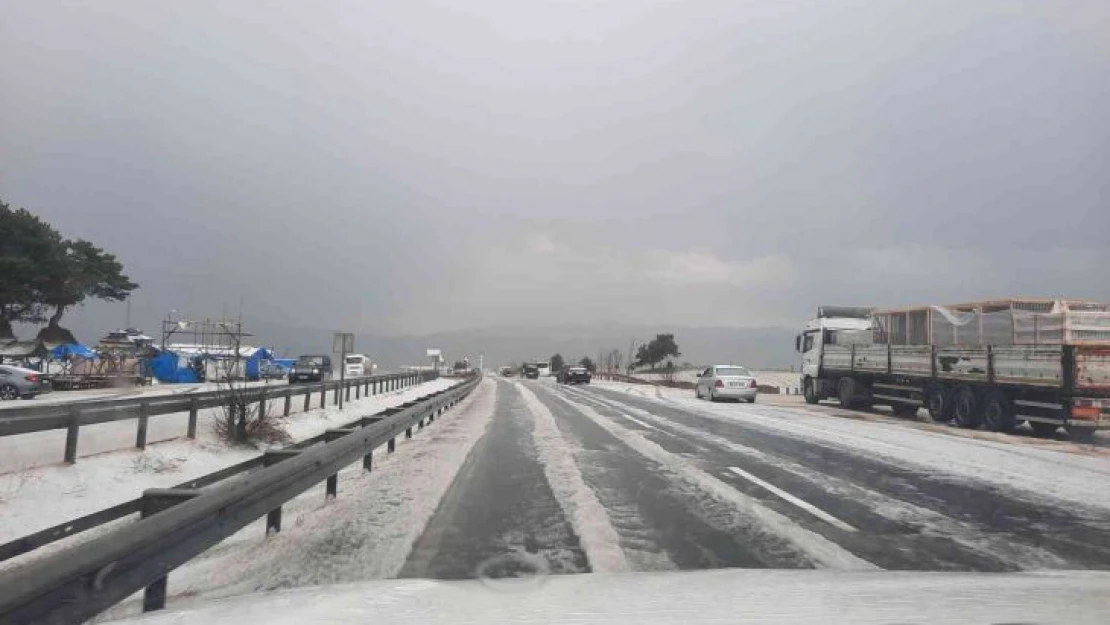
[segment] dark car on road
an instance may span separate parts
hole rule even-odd
[[[589,384],[591,380],[591,375],[589,369],[583,366],[570,366],[563,369],[558,378],[559,382],[565,384]]]
[[[539,368],[536,364],[532,363],[528,363],[523,365],[522,372],[522,376],[528,379],[538,379],[539,375]]]
[[[294,363],[289,373],[288,379],[290,383],[305,382],[319,382],[332,379],[332,365],[330,356],[324,355],[301,355]]]

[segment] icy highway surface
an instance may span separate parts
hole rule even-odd
[[[691,392],[612,384],[566,387],[552,381],[487,378],[465,401],[389,455],[376,459],[371,474],[354,467],[341,474],[339,498],[327,502],[316,489],[289,503],[284,531],[266,538],[259,522],[170,575],[170,600],[390,577],[492,578],[524,572],[553,573],[651,571],[724,567],[839,570],[996,571],[1110,568],[1110,458],[1104,449],[1067,443],[952,435],[889,419],[849,419],[794,402],[761,398],[758,404],[711,403],[694,399]],[[138,609],[135,598],[111,612],[115,616]]]

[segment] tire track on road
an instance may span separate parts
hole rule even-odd
[[[746,526],[763,535],[755,541],[764,540],[769,542],[784,541],[819,567],[852,570],[873,570],[879,567],[845,549],[833,541],[798,524],[788,517],[770,508],[724,481],[704,471],[688,459],[669,451],[637,430],[627,428],[602,415],[591,407],[568,397],[566,393],[554,393],[555,397],[566,403],[601,428],[641,455],[659,465],[673,477],[731,507],[738,514],[738,527]]]
[[[630,412],[660,425],[667,434],[700,441],[709,447],[704,455],[705,460],[727,469],[732,462],[740,464],[775,486],[797,495],[807,502],[814,503],[863,529],[862,536],[841,538],[837,535],[828,536],[888,568],[935,570],[1013,570],[1074,568],[1074,563],[1038,546],[1015,543],[1009,534],[997,532],[982,524],[958,521],[933,510],[904,501],[835,475],[821,472],[782,456],[767,453],[754,447],[691,427],[626,404],[585,394],[598,405],[615,412]],[[817,532],[825,529],[819,524],[805,523]]]
[[[1035,502],[988,484],[917,471],[893,464],[884,457],[865,456],[831,443],[792,437],[776,431],[769,432],[741,421],[748,412],[764,409],[738,405],[736,417],[709,414],[671,402],[644,400],[604,389],[591,389],[586,395],[600,403],[609,402],[644,419],[701,440],[749,457],[754,462],[769,463],[771,470],[785,470],[771,481],[794,492],[809,490],[816,497],[838,497],[842,510],[838,516],[851,518],[855,525],[879,533],[906,531],[945,538],[978,555],[971,560],[952,551],[943,559],[967,560],[965,565],[977,570],[1065,568],[1110,568],[1110,529],[1104,521],[1074,514],[1073,509]],[[786,409],[773,409],[785,419],[791,417]],[[888,526],[874,523],[877,517]],[[892,521],[904,529],[888,525]],[[943,561],[930,563],[939,567]]]

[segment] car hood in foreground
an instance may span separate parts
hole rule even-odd
[[[799,624],[980,623],[1026,622],[1079,624],[1110,622],[1110,572],[985,573],[853,572],[728,569],[661,573],[558,575],[524,580],[476,581],[390,580],[297,589],[200,602],[139,617],[133,622],[186,624],[297,623],[405,624],[410,625],[548,623],[592,624],[737,623]]]

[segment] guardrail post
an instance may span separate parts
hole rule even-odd
[[[365,471],[368,472],[372,471],[372,451],[366,454],[363,458],[362,466]]]
[[[343,393],[345,403],[350,401],[350,392],[351,386],[349,383],[345,385]]]
[[[355,399],[357,400],[361,398],[362,384],[361,382],[355,384],[354,389],[355,387]],[[349,392],[348,394],[348,401],[349,399]]]
[[[196,397],[190,398],[190,404],[187,431],[187,437],[194,440],[196,437],[197,419],[198,413],[198,401]]]
[[[281,531],[282,513],[282,509],[280,506],[267,513],[266,526],[266,534],[269,535],[273,533],[278,533]]]
[[[64,455],[64,461],[69,464],[76,463],[80,422],[80,409],[76,407],[72,407],[70,413],[70,419],[67,428],[67,432]]]
[[[394,453],[396,446],[396,438],[390,438],[387,444],[387,453]]]
[[[266,415],[266,396],[264,391],[259,393],[258,414],[258,418],[264,418]]]
[[[149,489],[143,492],[140,514],[141,518],[146,518],[192,498],[199,494],[199,489]],[[144,588],[143,603],[143,611],[147,612],[164,609],[166,600],[168,576],[163,576]]]
[[[310,389],[306,388],[304,391],[304,397],[303,408],[302,412],[306,412],[310,410],[310,406],[311,398],[312,393]]]
[[[291,410],[292,390],[288,388],[285,393],[284,404],[283,412],[284,416],[289,416]]]
[[[326,407],[326,384],[322,384],[320,388],[320,408],[322,409]]]
[[[333,405],[339,405],[340,394],[341,390],[341,384],[336,384],[334,389],[333,396]]]
[[[271,450],[264,453],[263,458],[263,466],[267,467],[300,453],[298,450]],[[266,534],[277,533],[281,531],[282,515],[282,508],[279,506],[267,513],[266,522]]]
[[[148,422],[148,405],[145,401],[139,404],[139,412],[136,442],[136,448],[141,449],[145,449],[147,440]]]

